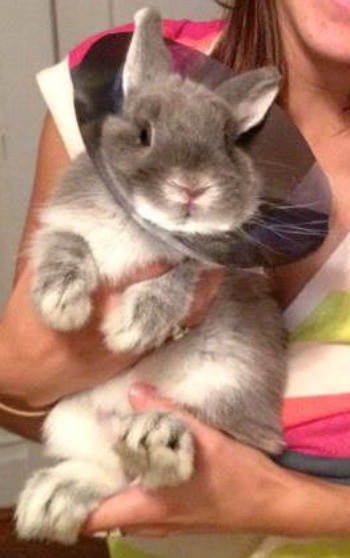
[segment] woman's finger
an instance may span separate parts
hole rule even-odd
[[[169,512],[166,503],[155,493],[149,492],[137,487],[133,487],[120,494],[104,501],[89,517],[84,526],[84,533],[89,534],[96,532],[119,528],[127,532],[129,527],[137,528],[140,525],[146,525],[163,524],[169,516]]]
[[[195,294],[191,307],[189,315],[185,321],[185,325],[188,327],[192,327],[202,322],[211,304],[214,300],[217,294],[224,277],[224,271],[221,269],[216,269],[214,270],[205,270],[201,272]]]
[[[209,440],[212,433],[212,429],[203,424],[187,411],[180,409],[171,401],[158,395],[155,389],[150,385],[141,383],[137,383],[132,386],[129,392],[130,403],[135,411],[144,411],[156,409],[163,409],[172,411],[189,425],[192,432],[201,439],[203,435]]]
[[[99,288],[93,295],[95,306],[95,312],[99,319],[100,320],[109,312],[119,306],[125,289],[132,284],[149,280],[160,276],[169,271],[172,267],[168,263],[159,261],[149,265],[145,268],[136,268],[133,272],[126,276],[120,281],[115,286],[107,283],[102,284]]]

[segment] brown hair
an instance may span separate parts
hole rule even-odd
[[[250,70],[267,65],[274,65],[285,75],[285,68],[282,44],[279,28],[275,0],[214,0],[225,9],[225,18],[228,22],[227,28],[213,53],[213,57],[231,67],[237,73]]]

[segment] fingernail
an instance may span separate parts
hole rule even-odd
[[[136,400],[140,401],[145,399],[149,397],[155,396],[157,392],[156,388],[151,385],[144,383],[135,383],[131,388],[129,392],[129,396],[135,401]]]
[[[91,536],[95,538],[99,538],[103,539],[107,538],[109,534],[108,531],[98,531],[100,532],[96,532],[89,536]]]

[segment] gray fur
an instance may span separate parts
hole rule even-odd
[[[179,324],[183,322],[189,313],[198,274],[198,265],[191,262],[185,262],[157,278],[128,287],[128,295],[116,314],[112,314],[105,321],[102,328],[107,346],[112,350],[119,350],[125,347],[129,350],[141,353],[148,349],[160,346],[166,339],[172,331],[176,332]]]
[[[172,335],[188,315],[202,265],[186,258],[145,231],[116,204],[102,183],[89,158],[84,154],[73,163],[41,217],[42,225],[33,242],[32,254],[35,271],[33,293],[35,305],[43,319],[53,328],[67,331],[86,324],[91,310],[91,294],[100,281],[117,283],[137,268],[163,260],[172,263],[172,269],[160,277],[132,285],[126,290],[121,308],[110,312],[100,326],[106,344],[112,351],[149,351],[135,366],[95,389],[63,400],[50,413],[44,428],[47,449],[63,462],[29,481],[20,499],[17,511],[17,530],[21,536],[45,538],[71,543],[75,541],[81,524],[100,499],[125,488],[135,478],[147,487],[169,486],[185,482],[193,472],[193,446],[191,434],[171,413],[149,412],[133,415],[128,399],[129,388],[136,381],[149,382],[157,387],[160,393],[187,408],[211,425],[237,439],[271,453],[278,453],[283,447],[280,422],[280,408],[286,375],[284,330],[280,310],[270,294],[267,277],[259,270],[229,272],[203,323],[178,340],[172,340]],[[266,69],[230,81],[215,92],[169,73],[167,56],[160,32],[159,16],[152,10],[138,14],[136,30],[125,69],[127,95],[122,115],[108,117],[102,129],[102,153],[134,210],[160,227],[209,242],[220,252],[226,239],[257,213],[264,186],[250,159],[234,142],[240,134],[261,121],[277,93],[278,79],[275,70]],[[212,243],[213,234],[218,239],[222,234],[223,242]]]
[[[126,61],[123,79],[124,94],[128,95],[142,87],[145,82],[152,82],[168,76],[171,71],[171,56],[162,38],[161,19],[159,12],[151,7],[138,12],[135,16],[135,24],[138,32],[134,33],[129,49]]]
[[[124,470],[130,480],[141,477],[144,486],[153,489],[164,486],[175,486],[189,479],[193,470],[193,462],[194,450],[192,438],[185,424],[178,419],[171,413],[162,411],[149,411],[151,412],[136,413],[127,417],[121,421],[120,430],[114,448],[122,460]]]
[[[235,115],[239,124],[237,132],[238,135],[261,123],[278,93],[278,85],[280,81],[280,75],[275,67],[264,67],[257,70],[250,71],[226,81],[217,88],[216,92],[225,99],[230,105],[233,104],[235,108]]]
[[[68,231],[44,231],[42,241],[40,231],[36,240],[36,253],[37,271],[36,278],[32,292],[32,298],[36,308],[48,324],[58,330],[67,331],[81,328],[89,318],[91,310],[90,296],[97,285],[98,279],[98,271],[88,245],[82,237]]]

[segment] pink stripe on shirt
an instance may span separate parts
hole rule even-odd
[[[187,20],[181,20],[177,21],[171,20],[163,20],[163,33],[165,37],[179,42],[185,45],[193,47],[198,50],[205,51],[209,49],[225,26],[225,22],[220,20],[216,20],[205,22],[195,22]],[[89,38],[73,49],[69,54],[69,65],[71,70],[79,64],[93,44],[105,36],[112,34],[130,32],[133,30],[133,24],[127,24],[97,34]]]
[[[350,458],[350,411],[347,412],[306,423],[285,430],[285,439],[289,449],[302,453],[315,455],[320,457],[339,458]]]

